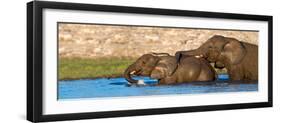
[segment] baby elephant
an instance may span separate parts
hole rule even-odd
[[[131,78],[131,75],[142,76],[147,76],[158,80],[158,84],[172,84],[188,82],[205,81],[212,81],[216,79],[216,73],[212,67],[206,60],[202,58],[190,57],[181,57],[180,62],[178,63],[176,58],[166,53],[152,53],[148,54],[144,54],[139,58],[125,70],[124,75],[127,81],[131,84],[136,84],[139,82],[138,81]]]

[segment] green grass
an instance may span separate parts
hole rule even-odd
[[[59,61],[59,79],[61,80],[74,79],[85,79],[90,78],[109,77],[115,77],[122,76],[123,73],[126,68],[136,60],[129,58],[101,58],[97,59],[81,58],[60,58]]]

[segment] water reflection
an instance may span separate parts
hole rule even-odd
[[[222,75],[218,81],[212,82],[197,82],[185,84],[176,85],[154,86],[157,84],[157,80],[154,80],[147,77],[136,77],[135,79],[141,80],[140,79],[144,80],[147,85],[139,87],[134,86],[130,87],[126,86],[128,82],[123,78],[114,78],[108,79],[104,78],[91,80],[92,79],[80,80],[74,80],[60,81],[58,84],[58,99],[71,99],[88,98],[111,97],[115,97],[138,96],[160,95],[175,94],[195,94],[214,93],[233,92],[237,92],[258,91],[258,83],[229,83],[227,79],[228,79],[228,75]]]

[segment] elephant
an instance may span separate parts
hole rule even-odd
[[[253,80],[257,81],[258,79],[258,46],[256,45],[240,41],[234,38],[221,36],[222,35],[214,35],[214,36],[210,38],[198,48],[194,50],[184,51],[178,51],[175,55],[179,64],[180,60],[180,57],[185,56],[193,56],[205,58],[207,60],[212,63],[215,63],[215,68],[226,68],[228,75],[229,73],[230,80]]]
[[[188,57],[184,57],[180,58],[181,64],[177,64],[177,60],[175,56],[172,56],[166,53],[149,53],[141,56],[124,71],[124,77],[129,83],[133,85],[134,84],[138,85],[139,80],[136,80],[131,77],[132,75],[141,76],[145,76],[153,78],[158,80],[158,84],[156,85],[163,85],[176,84],[188,82],[203,81],[212,81],[216,79],[216,72],[208,62],[208,61],[202,58]]]

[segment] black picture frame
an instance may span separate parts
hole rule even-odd
[[[27,120],[34,122],[55,121],[69,120],[88,119],[99,118],[116,117],[159,114],[180,113],[190,112],[209,111],[218,110],[241,109],[250,108],[269,107],[273,107],[272,82],[273,75],[272,72],[272,58],[273,60],[272,51],[273,35],[272,31],[273,23],[273,16],[240,14],[211,12],[193,11],[178,10],[134,7],[118,6],[100,5],[86,4],[74,3],[52,2],[38,1],[35,1],[27,3]],[[158,15],[181,16],[195,17],[212,18],[237,19],[240,20],[249,20],[264,21],[268,22],[268,101],[264,102],[235,104],[213,105],[201,106],[164,108],[152,109],[129,110],[121,111],[94,112],[90,113],[79,113],[67,114],[49,115],[45,115],[41,112],[43,111],[42,78],[43,67],[42,66],[42,54],[42,30],[43,28],[42,23],[42,19],[43,15],[42,10],[46,8],[56,9],[77,10],[98,11],[111,12],[143,14]]]

